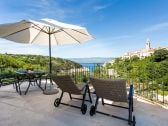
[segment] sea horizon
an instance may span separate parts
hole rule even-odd
[[[107,57],[109,58],[105,57],[91,57],[89,58],[66,58],[69,60],[82,64],[103,64],[107,62],[116,59],[113,57]]]
[[[97,65],[100,65],[101,66],[107,62],[108,62],[115,59],[116,58],[110,57],[112,58],[100,57],[93,57],[95,58],[92,57],[90,58],[70,58],[69,60],[76,62],[80,64],[85,68],[89,69],[90,72],[93,72],[96,68]]]

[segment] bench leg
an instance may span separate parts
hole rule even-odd
[[[92,102],[92,100],[90,90],[88,85],[85,87],[87,88],[90,101],[91,104]]]
[[[104,103],[104,99],[102,97],[102,105],[106,104]]]
[[[128,112],[129,113],[128,116],[128,124],[131,125],[132,121],[133,114],[132,116],[133,109],[133,105],[132,107],[133,103],[133,99],[130,99],[129,103],[129,107]]]
[[[70,93],[69,92],[69,96],[72,101],[72,97]]]
[[[96,98],[95,107],[95,111],[97,109],[99,97]]]

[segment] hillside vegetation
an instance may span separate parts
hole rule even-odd
[[[158,49],[160,50],[156,50],[152,56],[144,58],[145,59],[140,59],[137,57],[133,57],[129,59],[127,59],[117,58],[113,64],[107,64],[106,66],[108,69],[111,68],[115,70],[117,72],[118,76],[118,77],[127,79],[129,83],[134,82],[134,84],[138,83],[139,84],[150,84],[147,86],[149,86],[148,88],[152,90],[158,90],[163,89],[166,91],[168,91],[168,50],[164,49]],[[148,85],[143,85],[145,86],[144,88]],[[168,92],[167,93],[168,95]]]
[[[14,70],[21,69],[26,69],[30,68],[44,70],[44,71],[48,71],[49,65],[49,58],[48,56],[34,55],[23,55],[5,54],[0,54],[0,74],[13,72]],[[53,73],[60,72],[63,70],[66,70],[75,67],[81,67],[81,65],[72,61],[60,58],[56,58],[52,57],[52,71]]]

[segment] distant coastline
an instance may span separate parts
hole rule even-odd
[[[92,73],[96,68],[97,64],[100,65],[102,65],[107,62],[110,61],[114,60],[116,58],[111,57],[107,58],[101,57],[93,57],[89,58],[69,58],[69,60],[76,62],[80,64],[85,68],[90,69],[88,70]]]
[[[109,58],[103,57],[91,57],[89,58],[69,58],[69,60],[82,64],[105,64],[103,63],[116,59],[113,57],[107,57]]]

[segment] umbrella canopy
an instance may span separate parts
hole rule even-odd
[[[32,43],[36,44],[49,45],[50,66],[49,72],[51,73],[51,45],[55,45],[54,44],[58,45],[69,44],[82,43],[90,40],[94,38],[88,33],[88,32],[86,28],[74,25],[64,23],[51,19],[43,19],[39,21],[31,20],[23,20],[19,22],[6,24],[1,24],[0,27],[0,37],[5,39],[13,41],[19,43],[28,43],[32,44]]]

